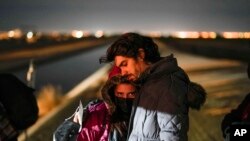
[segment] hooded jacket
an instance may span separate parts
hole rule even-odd
[[[104,102],[100,101],[95,101],[97,102],[93,102],[90,104],[88,104],[87,112],[87,116],[88,116],[84,122],[82,129],[78,135],[77,140],[78,141],[87,141],[85,140],[92,141],[108,141],[108,137],[110,125],[109,118],[110,120],[110,115],[108,114],[108,110]]]
[[[82,129],[78,135],[77,140],[78,141],[86,141],[84,140],[93,141],[125,141],[127,136],[127,132],[129,119],[129,115],[126,113],[124,113],[120,110],[118,105],[119,105],[118,101],[116,101],[114,91],[115,87],[119,84],[124,83],[130,83],[127,79],[123,79],[127,77],[113,76],[111,76],[112,78],[106,82],[102,89],[101,94],[102,92],[103,101],[93,101],[86,106],[85,111],[84,111],[86,116],[83,116],[83,124]],[[132,85],[135,83],[131,84]]]
[[[205,103],[205,91],[200,85],[190,82],[188,77],[186,73],[177,65],[177,60],[171,55],[162,59],[151,66],[146,70],[144,72],[139,79],[138,82],[141,83],[141,88],[138,95],[136,96],[130,119],[129,130],[128,132],[130,133],[128,140],[131,141],[143,141],[147,140],[154,141],[162,140],[167,141],[184,141],[188,140],[187,134],[189,125],[188,112],[189,105],[194,108],[199,109],[201,104]]]
[[[109,105],[105,102],[100,100],[96,100],[91,102],[90,102],[85,110],[86,117],[84,117],[83,125],[82,129],[78,135],[77,137],[77,141],[87,141],[85,140],[92,141],[125,141],[126,139],[127,131],[128,130],[122,131],[124,135],[125,136],[121,136],[120,132],[115,128],[112,126],[114,125],[118,126],[123,127],[127,129],[127,126],[128,120],[124,120],[118,121],[115,123],[111,123],[111,116],[109,112],[109,109],[111,105]]]

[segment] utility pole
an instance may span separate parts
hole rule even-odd
[[[35,88],[35,82],[36,72],[34,63],[34,59],[30,59],[29,64],[29,66],[26,77],[27,85],[32,88]],[[28,141],[28,136],[27,129],[24,130],[25,137],[25,141]]]
[[[31,59],[29,63],[29,66],[26,78],[27,82],[27,85],[32,88],[35,88],[35,82],[36,72],[34,63],[34,59]]]

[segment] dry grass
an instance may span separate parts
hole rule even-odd
[[[45,86],[38,91],[38,95],[37,99],[39,110],[39,116],[43,116],[47,114],[49,112],[55,107],[60,104],[61,100],[62,102],[63,95],[62,97],[62,92],[60,88],[49,84]]]

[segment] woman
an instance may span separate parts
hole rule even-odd
[[[82,129],[78,135],[77,140],[78,141],[125,141],[127,136],[127,131],[129,119],[132,107],[133,100],[137,91],[137,86],[125,76],[116,75],[110,78],[106,83],[102,89],[102,93],[103,101],[98,101],[88,105],[87,110],[87,118],[83,122]],[[79,121],[76,115],[74,119],[75,122]]]

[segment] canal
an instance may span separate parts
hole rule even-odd
[[[66,93],[82,80],[83,80],[93,73],[98,69],[104,65],[99,63],[99,57],[105,54],[107,49],[108,45],[104,46],[96,47],[92,49],[86,50],[73,56],[68,57],[68,56],[59,60],[54,61],[54,60],[45,64],[45,63],[38,65],[37,66],[35,62],[34,64],[35,68],[35,88],[38,90],[42,88],[44,86],[49,84],[58,87],[62,90],[63,93]],[[26,83],[26,77],[28,69],[28,68],[24,69],[11,72],[24,82]]]

